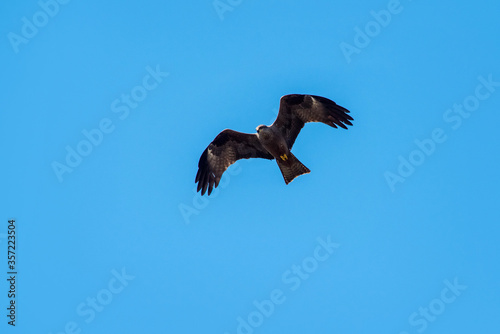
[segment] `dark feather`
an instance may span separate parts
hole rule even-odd
[[[226,129],[217,135],[217,136],[204,151],[199,161],[198,166],[199,168],[195,180],[198,184],[197,191],[200,191],[203,196],[208,189],[208,195],[210,195],[214,187],[217,187],[223,174],[228,167],[235,162],[240,159],[256,158],[275,159],[262,146],[255,134],[248,134]]]
[[[338,105],[333,101],[323,97],[312,95],[291,94],[283,96],[280,101],[280,106],[278,116],[272,126],[278,128],[285,138],[290,149],[291,149],[300,131],[307,122],[322,122],[337,129],[337,126],[347,129],[347,125],[353,125],[350,121],[354,119],[348,115],[350,111]]]

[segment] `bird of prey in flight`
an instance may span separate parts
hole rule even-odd
[[[347,125],[352,125],[353,118],[348,115],[349,111],[329,99],[320,96],[293,94],[281,97],[279,110],[277,118],[271,126],[259,125],[256,129],[257,133],[251,134],[243,133],[227,129],[219,133],[202,154],[198,164],[198,170],[195,180],[198,184],[197,191],[201,191],[201,195],[205,194],[208,188],[208,196],[217,187],[225,170],[239,159],[262,158],[271,160],[275,159],[287,185],[296,177],[311,172],[290,151],[300,131],[307,122],[321,122],[335,128],[340,127],[347,129]]]

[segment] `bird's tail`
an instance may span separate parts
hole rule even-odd
[[[305,166],[290,152],[290,153],[281,157],[276,160],[282,174],[284,178],[285,183],[288,184],[292,181],[297,177],[303,174],[310,173],[310,170]]]

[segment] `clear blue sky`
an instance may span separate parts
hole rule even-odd
[[[302,333],[491,333],[500,331],[499,200],[500,45],[498,41],[500,4],[492,0],[471,2],[389,1],[264,1],[234,0],[125,2],[33,0],[0,4],[1,53],[3,66],[0,128],[2,153],[0,248],[1,252],[0,314],[2,333]],[[208,144],[224,128],[253,133],[257,125],[273,122],[281,95],[305,92],[328,97],[351,110],[355,125],[348,130],[333,129],[323,124],[308,124],[300,134],[292,151],[312,171],[286,186],[274,160],[244,160],[229,169],[214,196],[201,198],[194,190],[198,159]],[[15,218],[17,226],[16,328],[7,324],[7,220]]]

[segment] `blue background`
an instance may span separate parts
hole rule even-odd
[[[500,330],[499,229],[498,124],[500,120],[500,86],[482,87],[482,94],[490,93],[460,124],[445,120],[448,108],[474,100],[480,77],[500,82],[498,1],[455,2],[402,1],[383,27],[372,15],[393,6],[390,1],[241,1],[223,2],[231,9],[218,13],[212,1],[174,2],[71,1],[51,8],[53,16],[44,15],[40,3],[32,1],[2,3],[0,17],[2,67],[0,128],[2,155],[0,248],[6,253],[7,219],[17,219],[17,327],[7,325],[6,255],[2,259],[0,323],[3,332],[34,333],[333,333],[492,333]],[[274,161],[245,159],[229,169],[214,196],[201,198],[194,190],[198,159],[211,140],[224,128],[253,133],[258,124],[270,124],[276,116],[280,96],[291,93],[307,93],[325,96],[350,109],[355,123],[348,131],[319,124],[306,125],[292,151],[312,171],[286,186]],[[97,129],[102,119],[110,121],[114,131],[104,134],[75,167],[58,178],[53,162],[66,165],[67,147],[74,150],[86,139],[81,131]],[[255,327],[239,328],[239,317],[245,321],[257,310],[253,302],[267,300],[276,289],[286,298]],[[119,99],[140,90],[146,75],[157,68],[166,76],[132,109]],[[293,265],[318,263],[295,291],[283,278]],[[326,261],[311,262],[320,238],[340,244]],[[412,158],[420,164],[391,187],[386,178],[388,172],[397,174],[402,160]],[[447,139],[423,155],[414,140],[428,141],[435,129],[441,129]],[[11,33],[22,37],[23,17],[40,25],[32,37],[14,47]],[[462,287],[452,303],[442,303],[441,291],[456,280]],[[128,277],[119,293],[115,274],[124,271]],[[418,313],[432,305],[435,314],[431,321]],[[102,302],[91,320],[89,299]],[[357,46],[358,52],[345,56],[341,45]],[[363,41],[356,31],[371,29]],[[121,112],[111,106],[118,99]]]

